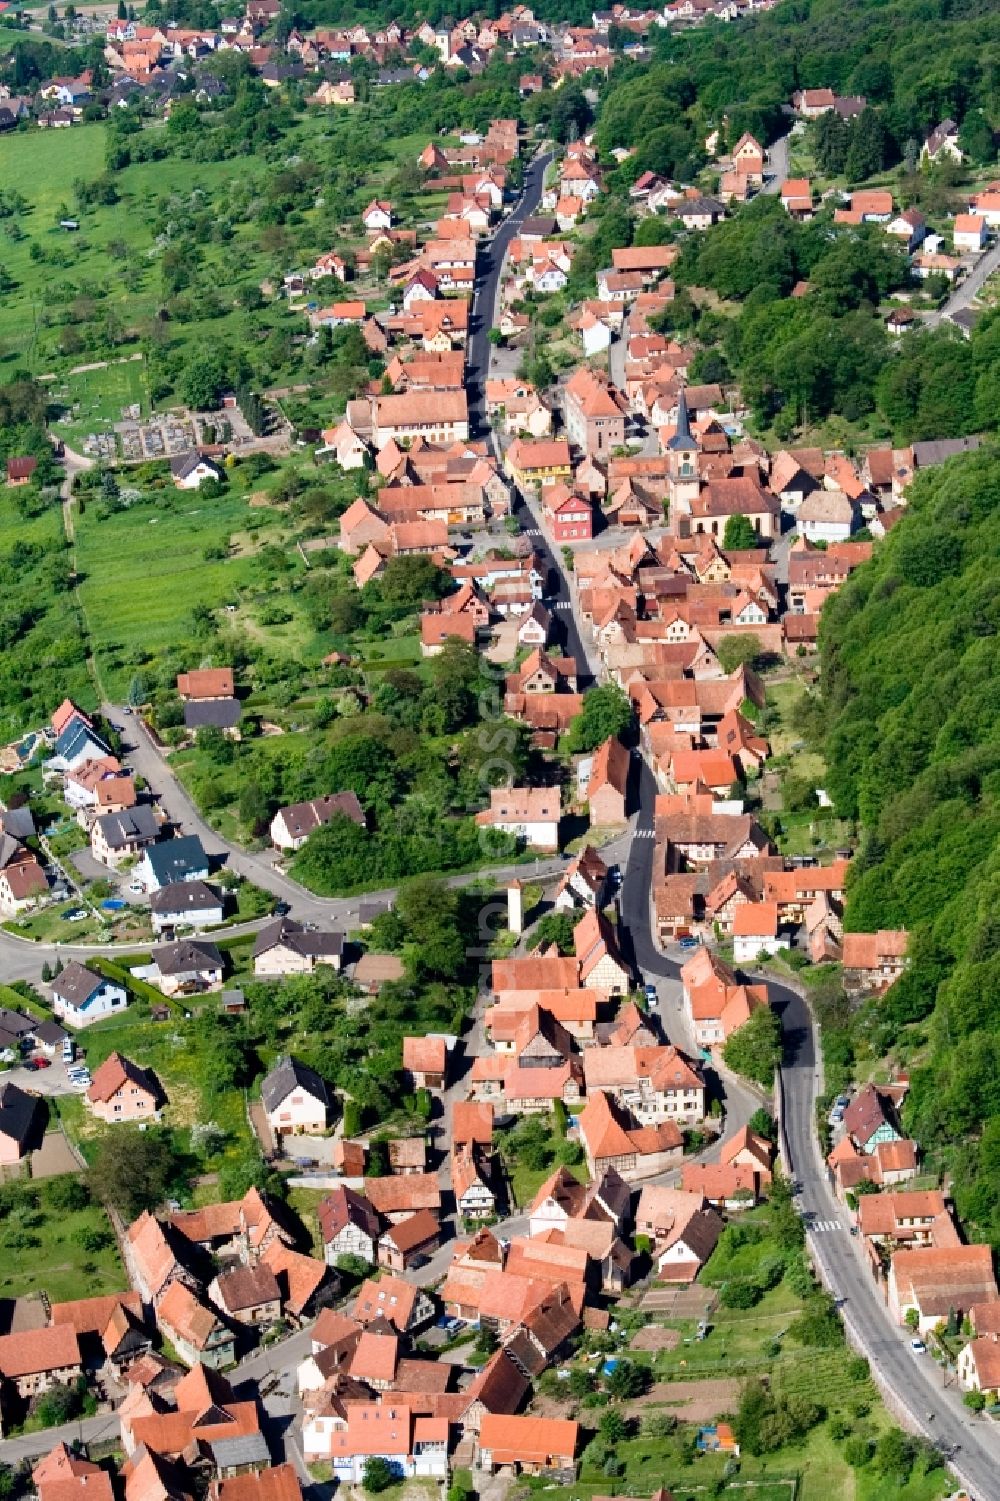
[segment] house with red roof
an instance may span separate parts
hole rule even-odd
[[[843,941],[843,970],[845,987],[849,992],[881,994],[901,976],[907,965],[908,933],[904,930],[880,930],[875,933],[845,933]]]
[[[575,1420],[492,1414],[484,1416],[478,1437],[477,1464],[491,1474],[509,1467],[514,1473],[535,1475],[570,1484],[576,1477],[576,1454],[579,1438],[579,1425]]]
[[[408,1036],[403,1039],[402,1062],[403,1070],[408,1074],[414,1089],[424,1088],[438,1090],[444,1087],[447,1065],[447,1046],[445,1038],[441,1035],[431,1036]]]
[[[683,1137],[675,1121],[664,1121],[658,1125],[640,1126],[629,1112],[610,1100],[606,1093],[599,1091],[591,1095],[577,1119],[581,1140],[592,1176],[598,1176],[611,1167],[628,1182],[658,1175],[679,1163],[683,1153]]]
[[[987,1245],[958,1245],[899,1250],[891,1257],[887,1286],[887,1296],[890,1312],[899,1324],[906,1324],[908,1313],[915,1312],[917,1330],[924,1334],[955,1315],[961,1321],[973,1305],[992,1301],[1000,1297],[994,1276],[992,1248]]]
[[[777,902],[744,902],[735,908],[733,920],[734,958],[736,963],[752,963],[763,953],[770,956],[790,947],[790,938],[782,932]]]
[[[0,1336],[0,1378],[9,1383],[21,1399],[29,1399],[49,1391],[55,1384],[72,1385],[82,1374],[82,1361],[77,1333],[71,1325],[61,1324]]]

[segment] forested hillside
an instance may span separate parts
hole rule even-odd
[[[870,104],[880,108],[889,150],[901,152],[910,136],[920,140],[926,129],[948,115],[963,123],[980,108],[994,124],[1000,112],[1000,83],[993,62],[1000,37],[1000,14],[990,0],[892,0],[883,4],[862,0],[792,0],[747,23],[713,24],[678,35],[665,31],[659,41],[660,55],[672,63],[665,107],[653,124],[649,110],[657,90],[620,88],[612,109],[603,113],[603,127],[610,144],[637,145],[646,139],[649,129],[670,123],[670,106],[696,98],[704,115],[717,125],[726,114],[733,139],[747,127],[771,137],[786,129],[781,110],[797,87],[830,87],[840,94],[865,96]],[[970,118],[965,130],[973,137],[975,124]],[[535,8],[545,15],[545,0]],[[643,128],[635,128],[644,113]]]
[[[822,622],[823,716],[830,793],[842,814],[860,817],[864,834],[849,894],[847,927],[857,930],[902,926],[912,933],[910,972],[853,1024],[853,1044],[877,1055],[896,1046],[911,1064],[913,1083],[908,1109],[911,1129],[926,1147],[939,1148],[953,1172],[960,1215],[995,1243],[1000,1243],[1000,598],[1000,453],[993,447],[954,461],[916,481],[907,518],[827,606]]]

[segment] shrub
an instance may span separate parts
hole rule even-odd
[[[844,1459],[853,1469],[862,1468],[870,1462],[873,1451],[872,1441],[868,1438],[861,1435],[851,1435],[844,1444]]]
[[[607,1408],[602,1415],[599,1425],[600,1434],[610,1445],[615,1445],[621,1442],[627,1437],[628,1429],[627,1423],[621,1412],[614,1408]]]
[[[629,1400],[641,1396],[646,1390],[650,1382],[650,1376],[647,1368],[632,1361],[622,1360],[606,1378],[605,1387],[610,1396],[624,1400]]]
[[[720,1303],[727,1309],[746,1310],[756,1306],[762,1296],[762,1287],[755,1277],[730,1278],[723,1286],[720,1293]]]
[[[398,1465],[376,1455],[366,1459],[363,1472],[363,1483],[366,1490],[373,1494],[377,1494],[390,1488],[402,1478]]]
[[[653,1410],[643,1415],[641,1422],[641,1431],[643,1436],[653,1439],[665,1439],[673,1435],[677,1428],[677,1419],[673,1414],[660,1410]]]

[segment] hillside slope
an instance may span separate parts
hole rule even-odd
[[[875,1053],[892,1048],[915,1063],[908,1117],[915,1135],[953,1170],[960,1212],[986,1237],[1000,1244],[1000,626],[1000,452],[993,448],[953,461],[914,484],[909,514],[827,607],[822,624],[823,705],[829,790],[841,814],[860,818],[864,835],[849,894],[847,926],[859,930],[899,926],[912,931],[910,973],[855,1023]]]

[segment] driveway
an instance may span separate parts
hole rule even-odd
[[[778,193],[782,184],[789,176],[789,154],[790,136],[787,134],[771,144],[766,153],[763,194],[773,195]]]
[[[61,1052],[57,1050],[48,1067],[36,1070],[18,1065],[0,1074],[0,1079],[14,1083],[23,1090],[48,1097],[80,1093],[69,1081],[67,1070],[61,1059]]]
[[[990,276],[1000,268],[1000,237],[989,249],[979,257],[973,269],[949,296],[940,309],[930,315],[926,320],[925,326],[933,328],[939,325],[943,319],[949,319],[958,311],[967,309],[978,296]]]

